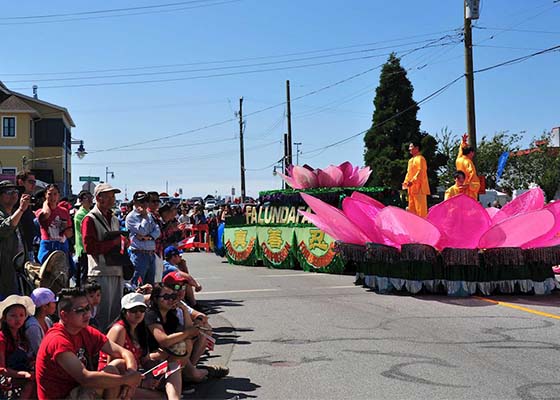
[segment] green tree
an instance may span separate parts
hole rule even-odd
[[[461,139],[445,126],[436,136],[437,140],[437,148],[438,152],[445,160],[444,164],[440,166],[437,172],[439,184],[445,188],[452,186],[455,183],[453,175],[456,170],[456,160],[459,148],[460,141]]]
[[[422,146],[422,152],[428,163],[428,175],[431,187],[435,188],[437,184],[437,168],[446,161],[437,151],[437,141],[428,133],[420,131],[420,121],[416,118],[419,107],[413,98],[413,87],[407,76],[406,70],[401,66],[399,59],[393,52],[381,70],[380,81],[373,104],[375,109],[373,114],[372,125],[365,135],[364,140],[365,144],[364,161],[373,171],[368,182],[369,186],[384,186],[394,188],[400,188],[405,175],[409,157],[408,152],[408,144],[412,141],[419,141]]]
[[[371,128],[366,132],[364,139],[365,144],[364,161],[373,171],[368,184],[372,186],[386,186],[394,188],[400,187],[406,171],[406,148],[407,142],[420,139],[420,122],[416,118],[419,108],[413,98],[413,87],[407,76],[406,70],[401,66],[399,59],[393,52],[381,70],[380,81],[373,104],[375,109],[373,115]]]

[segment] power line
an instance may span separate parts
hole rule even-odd
[[[474,71],[474,73],[478,73],[488,71],[500,67],[517,63],[521,62],[536,56],[560,50],[560,45],[558,45],[524,56],[508,60],[488,67],[480,69]]]
[[[0,20],[11,20],[34,19],[38,19],[60,17],[87,15],[105,13],[120,12],[136,10],[161,8],[189,4],[204,2],[206,2],[209,0],[189,0],[191,1],[186,1],[171,3],[151,5],[149,6],[144,6],[121,8],[88,11],[68,13],[50,14],[43,15],[21,16],[4,17],[0,17]]]
[[[393,48],[396,46],[386,46],[375,48],[363,49],[345,52],[312,56],[285,60],[256,63],[251,64],[213,67],[208,68],[171,71],[163,71],[123,74],[90,76],[80,77],[49,78],[39,79],[5,80],[4,83],[10,83],[33,82],[33,83],[42,82],[70,81],[94,79],[131,77],[164,75],[184,73],[214,71],[219,70],[262,66],[280,64],[304,61],[325,58],[335,57],[353,54],[366,53],[384,49]],[[402,46],[422,43],[433,42],[424,40],[402,44]],[[388,55],[388,53],[384,53],[379,55],[373,55],[370,57],[383,56]],[[447,45],[446,42],[440,45]],[[415,51],[417,49],[410,49]]]
[[[483,30],[492,30],[503,31],[512,32],[529,33],[550,34],[560,34],[560,31],[547,31],[539,30],[517,29],[510,28],[496,27],[490,27],[480,26],[476,25],[471,27],[476,29]]]
[[[422,34],[381,41],[320,49],[295,52],[281,54],[260,56],[220,60],[185,63],[127,67],[120,68],[87,70],[75,71],[49,72],[15,73],[4,73],[0,74],[4,76],[27,76],[50,75],[69,75],[89,73],[116,72],[134,70],[165,68],[201,65],[222,64],[236,62],[251,61],[274,58],[280,58],[327,52],[331,51],[342,50],[359,47],[366,47],[379,44],[397,42],[405,40],[451,32],[458,32],[457,28],[441,31]],[[424,41],[408,43],[404,43],[392,46],[393,48],[416,43],[429,42],[434,39],[427,39]],[[386,47],[379,49],[386,49]]]
[[[123,17],[127,17],[139,15],[167,13],[192,9],[212,7],[213,6],[238,2],[243,0],[227,0],[223,1],[209,0],[196,0],[189,3],[198,3],[204,1],[204,2],[208,1],[208,4],[204,4],[161,10],[144,11],[124,13],[124,14],[103,15],[79,17],[71,18],[30,21],[4,22],[0,22],[0,25],[30,25],[41,24],[56,23],[76,21]]]

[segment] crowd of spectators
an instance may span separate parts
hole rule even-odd
[[[24,172],[18,175],[16,183],[5,181],[0,182],[0,357],[0,396],[30,399],[89,398],[160,398],[179,399],[189,384],[227,375],[227,368],[216,365],[203,365],[199,362],[202,356],[213,347],[212,328],[195,294],[203,288],[190,273],[181,249],[199,250],[191,244],[211,241],[211,231],[230,215],[226,207],[208,214],[198,204],[190,209],[181,204],[162,203],[157,192],[136,191],[131,203],[115,214],[116,194],[121,191],[106,183],[97,184],[94,193],[80,192],[74,205],[66,199],[61,199],[57,185],[48,185],[42,194],[35,193],[35,176]],[[29,293],[18,282],[18,275],[26,275],[13,260],[21,253],[26,261],[47,264],[54,251],[66,255],[69,272],[66,287],[56,294],[48,288],[38,288]]]

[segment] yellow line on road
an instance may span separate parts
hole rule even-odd
[[[475,296],[473,297],[483,301],[495,304],[514,309],[522,311],[541,316],[549,318],[556,319],[560,320],[560,315],[552,314],[548,313],[517,305],[509,303],[493,300],[481,297]]]

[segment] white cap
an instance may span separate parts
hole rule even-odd
[[[129,293],[122,297],[121,302],[121,308],[124,309],[128,310],[138,306],[148,307],[147,306],[143,295],[139,293]]]
[[[96,186],[94,192],[94,196],[96,197],[100,194],[106,192],[122,193],[121,192],[121,190],[117,188],[112,187],[110,184],[106,183],[101,183]]]

